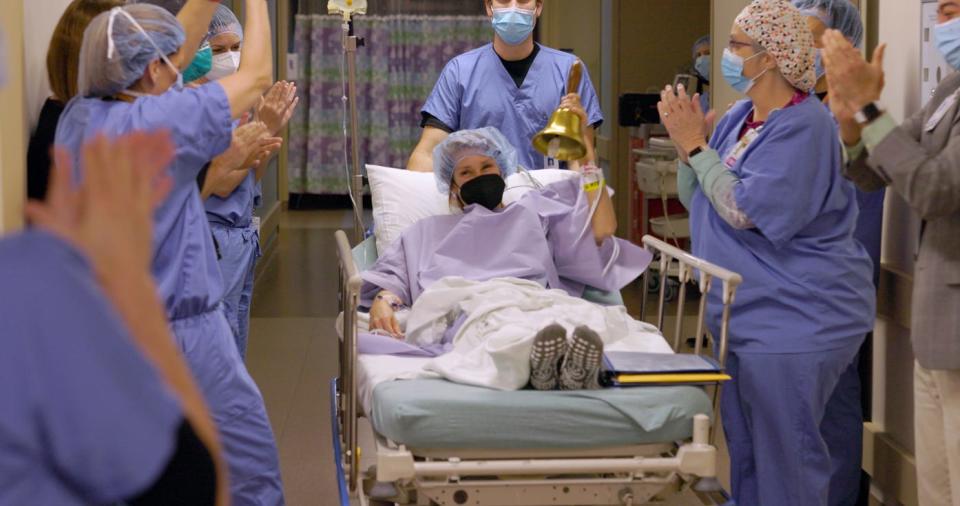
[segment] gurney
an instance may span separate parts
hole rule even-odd
[[[457,384],[436,378],[378,382],[375,377],[388,367],[418,367],[418,358],[359,356],[357,349],[360,270],[376,261],[375,249],[365,242],[352,250],[344,232],[336,232],[341,277],[340,375],[331,382],[331,412],[340,504],[463,505],[533,506],[538,505],[637,505],[679,494],[694,496],[703,504],[725,504],[729,499],[717,480],[716,424],[710,422],[718,419],[720,385],[647,387],[582,391],[502,391]],[[699,275],[700,301],[696,336],[705,335],[706,292],[719,283],[724,305],[720,334],[711,347],[721,365],[725,361],[730,308],[741,276],[696,258],[648,235],[642,239],[645,247],[659,256],[659,276],[666,276],[668,264],[679,264],[680,294],[672,348],[679,349],[687,282]],[[584,298],[600,304],[623,304],[619,294],[603,294],[590,290]],[[661,283],[656,321],[662,335],[665,319],[666,283]],[[370,440],[361,448],[360,428],[369,426]],[[699,338],[694,353],[704,353]],[[647,302],[645,293],[640,314],[645,314]],[[361,467],[361,457],[375,464]]]

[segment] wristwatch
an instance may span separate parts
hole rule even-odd
[[[883,112],[878,106],[876,102],[871,102],[865,106],[859,111],[856,114],[854,118],[860,125],[866,125],[872,122],[881,116]]]
[[[687,158],[688,160],[699,154],[703,152],[702,146],[698,146],[689,152],[688,151],[688,156]]]

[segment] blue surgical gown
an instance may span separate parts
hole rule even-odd
[[[497,127],[518,151],[520,165],[532,170],[544,168],[546,158],[532,147],[532,138],[547,125],[549,117],[557,108],[566,92],[566,81],[576,56],[543,46],[535,58],[521,86],[518,88],[490,43],[458,56],[447,63],[421,112],[432,115],[455,131],[492,126]],[[578,91],[590,125],[596,126],[604,121],[600,104],[585,65],[583,77]]]
[[[220,255],[219,263],[224,286],[223,305],[226,318],[234,334],[236,344],[241,356],[245,356],[249,332],[249,312],[252,299],[256,261],[260,254],[258,231],[252,221],[254,208],[259,205],[261,194],[260,182],[256,181],[254,172],[250,172],[241,184],[226,199],[212,195],[204,203],[211,229],[219,247]]]
[[[165,469],[176,448],[177,431],[184,418],[179,403],[135,345],[128,331],[102,292],[86,259],[69,245],[45,232],[30,231],[0,240],[0,321],[2,325],[0,368],[0,505],[57,505],[114,504],[139,494],[154,484]]]
[[[844,347],[852,339],[859,339],[872,329],[875,317],[875,298],[872,283],[872,264],[863,246],[852,237],[858,214],[854,186],[840,175],[841,155],[835,122],[814,96],[794,106],[772,112],[759,135],[731,169],[742,181],[735,189],[736,204],[757,227],[740,231],[730,226],[716,212],[698,185],[691,200],[691,225],[693,254],[741,274],[745,280],[738,290],[731,318],[731,350],[753,352],[786,353],[822,351]],[[724,160],[735,145],[752,105],[748,100],[736,103],[720,122],[710,144]],[[708,313],[712,332],[720,329],[720,287],[715,285],[708,300]]]
[[[276,445],[261,394],[245,367],[237,349],[233,332],[220,306],[223,295],[223,284],[209,224],[195,179],[203,166],[229,146],[232,134],[231,107],[220,83],[212,82],[199,87],[139,98],[132,103],[106,99],[77,97],[69,103],[58,125],[55,142],[69,151],[79,172],[78,158],[82,144],[99,133],[112,137],[139,130],[169,130],[177,153],[169,169],[174,179],[174,189],[154,214],[154,254],[152,268],[175,338],[189,365],[219,430],[229,471],[233,504],[284,504]]]
[[[605,291],[619,290],[642,273],[652,259],[649,252],[627,241],[613,237],[606,239],[598,248],[591,228],[581,235],[589,215],[588,199],[581,190],[579,177],[548,185],[543,191],[530,191],[516,203],[491,211],[479,205],[469,205],[461,215],[436,216],[423,219],[408,228],[384,253],[370,270],[363,272],[362,304],[368,307],[379,290],[386,289],[397,295],[409,306],[432,284],[448,275],[479,281],[502,277],[522,278],[537,282],[547,288],[560,289],[576,297],[581,296],[586,285]]]

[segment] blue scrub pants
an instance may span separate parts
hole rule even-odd
[[[275,506],[284,504],[278,457],[275,441],[261,394],[245,367],[236,348],[231,331],[222,310],[218,309],[203,314],[170,322],[178,344],[208,405],[212,417],[218,429],[229,474],[231,498],[233,506]]]
[[[856,195],[859,211],[858,219],[854,232],[854,236],[866,249],[873,263],[873,279],[875,286],[879,283],[883,213],[885,189],[867,193],[857,189]]]
[[[223,302],[225,315],[233,333],[241,358],[245,358],[249,332],[249,315],[253,289],[256,262],[260,255],[259,238],[256,228],[252,225],[244,227],[233,227],[211,222],[211,230],[219,246],[220,256],[219,263],[224,284],[224,293]]]
[[[733,499],[738,506],[816,506],[856,504],[859,487],[862,449],[862,419],[856,358],[863,337],[844,348],[823,352],[786,354],[730,353],[726,366],[733,380],[725,384],[722,391],[721,413],[731,460],[731,476]]]

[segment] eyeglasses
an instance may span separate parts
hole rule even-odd
[[[738,41],[732,38],[728,41],[728,47],[731,51],[735,51],[740,48],[748,47],[751,48],[755,48],[755,45],[753,43],[745,42]]]

